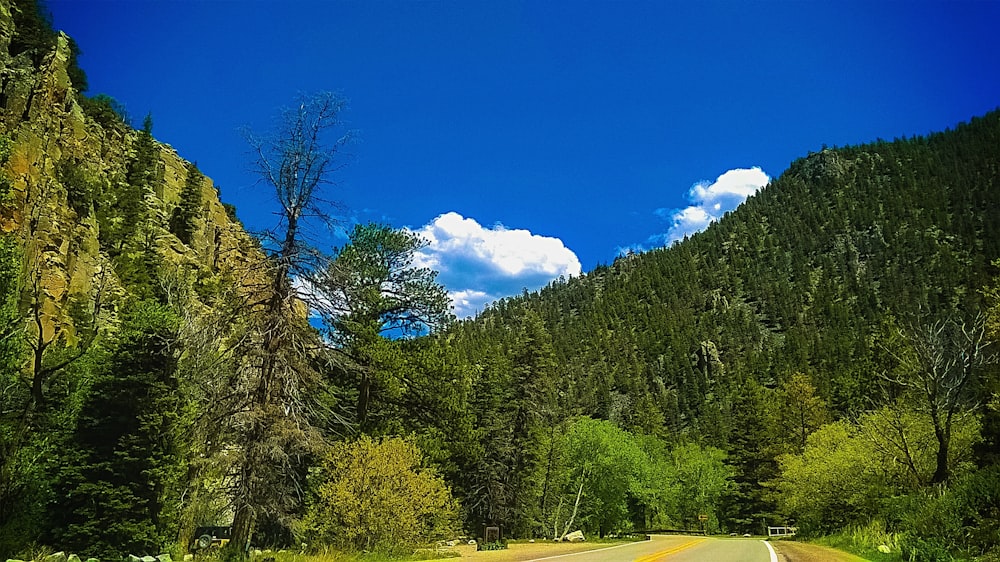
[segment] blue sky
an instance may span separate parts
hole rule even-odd
[[[338,191],[352,221],[379,221],[421,232],[432,241],[421,262],[438,268],[461,316],[477,311],[490,299],[538,287],[559,275],[571,275],[611,261],[624,249],[649,249],[701,228],[810,150],[938,131],[1000,106],[1000,2],[711,2],[375,1],[197,2],[49,0],[55,26],[74,36],[84,53],[79,62],[89,76],[90,94],[107,93],[126,105],[136,122],[151,111],[155,136],[200,165],[250,228],[272,227],[274,218],[266,190],[254,184],[240,126],[267,131],[277,111],[302,93],[334,89],[351,101],[346,120],[361,133],[349,166],[340,173]]]

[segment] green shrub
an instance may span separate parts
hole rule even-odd
[[[235,205],[229,203],[223,202],[222,204],[228,218],[233,222],[242,225],[241,221],[238,219]]]
[[[40,64],[44,56],[55,46],[57,35],[53,28],[51,15],[40,0],[14,0],[11,4],[11,14],[14,25],[14,33],[9,46],[9,52],[12,57],[25,52],[36,66]]]
[[[935,538],[923,538],[915,536],[904,536],[901,543],[903,558],[909,562],[948,562],[956,560],[952,555],[947,545],[943,539]]]
[[[335,444],[325,458],[319,472],[314,475],[316,494],[304,522],[309,544],[325,544],[356,551],[408,553],[416,546],[445,536],[453,531],[456,515],[456,506],[444,481],[432,469],[422,468],[423,460],[419,449],[411,442],[398,438],[374,439],[364,436],[355,442]]]
[[[989,466],[959,478],[948,488],[934,488],[894,499],[886,504],[885,514],[897,527],[905,532],[899,544],[905,559],[924,560],[949,559],[932,557],[948,555],[983,556],[995,548],[1000,532],[1000,466]]]
[[[0,135],[0,166],[5,165],[8,161],[11,153],[12,141],[7,135]],[[0,203],[6,202],[10,196],[11,192],[11,184],[5,174],[0,174]]]
[[[93,177],[81,164],[70,161],[62,161],[57,168],[57,178],[67,191],[67,201],[79,217],[86,217],[91,215],[96,196],[100,191],[100,184],[97,178]]]
[[[98,123],[107,128],[121,127],[122,125],[131,126],[131,119],[124,105],[123,105],[112,97],[105,94],[99,94],[92,97],[79,96],[79,103],[84,112]]]

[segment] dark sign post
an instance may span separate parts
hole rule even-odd
[[[501,538],[500,533],[500,528],[497,526],[486,526],[484,530],[484,539],[486,543],[492,543],[499,542]]]
[[[506,542],[503,537],[501,527],[499,526],[484,525],[483,532],[482,541],[477,544],[477,551],[482,550],[499,550],[507,548]]]
[[[703,534],[707,534],[705,530],[705,523],[709,518],[707,514],[699,514],[698,518],[700,522],[701,526],[701,530]]]

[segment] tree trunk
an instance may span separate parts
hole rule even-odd
[[[182,496],[181,514],[178,532],[178,542],[184,550],[186,552],[194,538],[194,533],[196,529],[195,511],[199,505],[200,497],[201,480],[200,471],[193,461],[189,458],[189,462],[186,481],[188,494],[187,497]]]
[[[559,519],[560,514],[561,516],[561,511],[563,503],[563,499],[561,497],[552,520],[553,524],[553,532],[552,537],[554,541],[559,539],[558,527]]]
[[[570,518],[565,525],[563,533],[559,538],[561,542],[569,532],[574,522],[577,515],[580,501],[585,480],[585,471],[580,480],[580,484],[574,505],[574,509]]]
[[[554,423],[550,426],[549,447],[547,464],[544,478],[540,504],[541,520],[543,522],[547,520],[548,512],[548,502],[549,490],[555,454],[555,437],[556,427]],[[544,529],[541,534],[544,535]]]
[[[364,428],[367,418],[367,413],[369,404],[371,381],[363,367],[361,378],[358,389],[357,410],[357,421],[360,428]]]
[[[936,422],[935,427],[935,433],[938,443],[938,448],[936,458],[936,469],[931,481],[933,483],[944,483],[950,478],[949,461],[949,431],[945,428],[941,428]]]
[[[254,530],[254,516],[252,507],[246,504],[237,505],[234,517],[230,542],[228,543],[227,548],[230,552],[234,553],[237,559],[243,559],[246,555],[248,550],[248,546]]]

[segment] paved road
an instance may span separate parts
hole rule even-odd
[[[538,559],[542,561],[562,562],[777,562],[767,544],[759,539],[695,537],[689,536],[653,536],[650,541],[645,541],[585,552]]]

